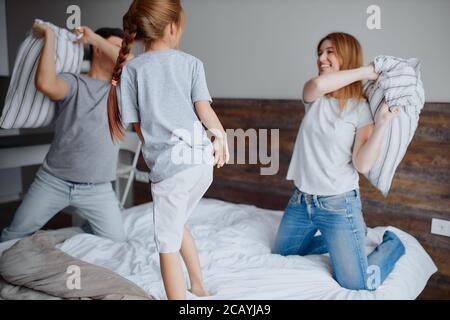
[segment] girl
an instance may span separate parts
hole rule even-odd
[[[343,33],[332,33],[320,41],[318,48],[318,60],[319,76],[307,82],[304,88],[303,98],[306,110],[297,140],[287,178],[294,181],[296,188],[286,210],[279,229],[275,247],[276,252],[284,256],[295,255],[321,254],[329,252],[334,276],[338,283],[345,288],[357,290],[374,290],[380,285],[392,270],[396,262],[404,253],[404,246],[395,234],[389,231],[385,233],[382,243],[367,258],[364,243],[366,232],[361,206],[358,171],[366,174],[373,166],[379,155],[384,133],[391,120],[398,115],[400,108],[393,108],[392,113],[386,104],[373,120],[369,106],[364,97],[362,86],[362,80],[376,80],[379,75],[375,73],[373,65],[362,67],[362,50],[359,43],[353,36]],[[321,231],[321,236],[315,237],[317,230]]]
[[[125,35],[120,54],[113,75],[108,110],[110,129],[113,140],[122,139],[124,132],[122,123],[132,123],[144,143],[143,154],[150,171],[151,190],[154,203],[153,216],[156,248],[160,254],[161,273],[168,299],[186,300],[186,290],[183,271],[179,256],[180,251],[188,270],[192,293],[198,296],[205,296],[209,294],[203,283],[199,259],[194,240],[185,225],[189,216],[212,182],[214,162],[220,168],[228,161],[229,155],[224,129],[210,105],[211,99],[207,86],[202,62],[194,57],[177,50],[183,30],[184,22],[184,13],[179,0],[135,0],[124,17],[123,24]],[[146,52],[125,64],[132,44],[137,39],[144,43]],[[199,120],[214,134],[214,146],[212,146]],[[115,88],[120,80],[120,112]]]

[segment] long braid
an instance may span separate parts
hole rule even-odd
[[[123,27],[125,35],[123,40],[122,45],[113,73],[111,87],[108,98],[108,121],[111,137],[114,142],[118,140],[123,140],[125,135],[125,130],[122,121],[117,96],[116,88],[120,81],[122,70],[127,61],[128,55],[130,54],[132,43],[136,40],[143,41],[147,46],[153,41],[160,39],[164,36],[164,31],[167,25],[171,23],[175,23],[182,27],[184,19],[183,9],[179,0],[134,0],[131,5],[128,11],[123,18]]]
[[[109,92],[108,101],[108,121],[111,137],[114,143],[118,140],[123,140],[125,135],[125,129],[122,123],[121,115],[117,97],[117,85],[119,84],[123,68],[131,51],[131,48],[136,36],[135,30],[129,31],[131,30],[126,29],[120,52],[117,60],[114,69],[112,77],[111,88]]]

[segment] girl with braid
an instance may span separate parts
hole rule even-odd
[[[160,255],[160,268],[168,300],[186,300],[186,287],[180,257],[180,253],[186,265],[190,280],[191,292],[199,297],[210,295],[203,283],[200,261],[194,239],[186,226],[188,218],[212,182],[214,164],[219,168],[229,161],[229,153],[224,129],[210,104],[212,100],[208,90],[203,65],[199,59],[178,50],[180,39],[183,31],[185,14],[179,0],[134,0],[123,19],[124,38],[121,49],[113,74],[112,85],[108,101],[108,114],[110,131],[113,140],[121,140],[124,135],[124,124],[131,123],[144,143],[143,154],[150,171],[151,191],[154,203],[153,210],[154,234],[156,247]],[[134,41],[142,41],[145,46],[145,53],[127,62]],[[209,139],[202,124],[213,134],[214,142]]]

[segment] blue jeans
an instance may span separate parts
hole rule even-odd
[[[374,290],[383,283],[386,278],[393,269],[395,264],[405,251],[403,244],[395,234],[389,231],[384,234],[383,241],[370,255],[366,257],[365,246],[366,227],[363,217],[359,189],[344,194],[331,196],[321,196],[305,194],[296,189],[288,205],[280,225],[275,245],[275,253],[285,256],[296,255],[324,254],[329,253],[333,271],[333,276],[342,287],[354,290]],[[318,230],[322,232],[320,236],[315,236]]]
[[[80,213],[88,222],[94,234],[117,241],[125,241],[126,239],[121,214],[118,201],[110,183],[96,184],[81,184],[69,182],[58,178],[45,171],[40,169],[22,202],[15,214],[14,218],[10,226],[4,229],[1,235],[1,241],[5,241],[24,237],[32,234],[42,228],[53,216],[66,207],[71,206],[78,208]]]

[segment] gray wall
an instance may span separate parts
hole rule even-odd
[[[351,33],[359,39],[365,51],[366,62],[380,54],[394,55],[404,57],[419,57],[423,62],[423,76],[427,94],[427,101],[438,102],[450,102],[450,92],[448,55],[450,51],[450,43],[448,33],[450,29],[450,1],[446,0],[425,1],[421,0],[344,0],[338,1],[322,0],[185,0],[184,5],[188,14],[187,26],[182,45],[183,49],[201,58],[205,64],[210,91],[214,97],[267,98],[299,98],[301,89],[305,81],[316,74],[315,59],[315,48],[320,38],[332,31],[343,31]],[[381,7],[382,30],[369,31],[366,25],[368,5],[376,4]]]
[[[81,10],[81,23],[90,27],[94,30],[102,26],[118,27],[122,27],[122,18],[132,0],[33,0],[6,0],[7,10],[7,16],[9,55],[10,66],[13,65],[17,50],[20,44],[31,27],[35,18],[51,22],[62,27],[66,27],[66,21],[69,16],[66,12],[68,6],[74,4],[78,5]]]
[[[5,76],[9,75],[8,57],[7,46],[6,20],[6,13],[5,0],[0,0],[0,76]]]
[[[183,4],[188,15],[186,29],[182,43],[182,49],[202,59],[205,63],[210,91],[214,97],[237,98],[278,98],[295,99],[300,97],[300,92],[304,82],[316,74],[315,59],[315,48],[319,39],[331,31],[344,31],[355,35],[363,45],[366,63],[379,54],[386,54],[404,57],[419,57],[423,62],[423,75],[428,101],[437,102],[450,102],[450,87],[447,77],[450,72],[450,65],[447,61],[450,44],[447,33],[450,28],[450,0],[425,1],[421,0],[314,0],[184,0]],[[36,17],[64,26],[67,18],[66,9],[69,4],[78,4],[82,11],[81,21],[94,29],[101,26],[121,26],[121,19],[132,0],[6,0],[10,67],[12,67],[17,48]],[[367,7],[374,3],[381,7],[382,30],[371,31],[366,27]]]

